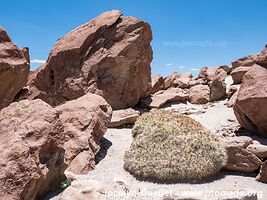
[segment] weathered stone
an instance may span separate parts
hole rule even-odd
[[[197,79],[189,81],[189,88],[190,88],[196,85],[207,85],[207,82],[203,79]]]
[[[237,119],[241,126],[246,129],[253,132],[258,132],[267,137],[267,86],[266,88],[267,82],[267,68],[262,67],[258,65],[253,65],[244,76],[242,82],[234,108],[234,112]]]
[[[108,126],[108,127],[113,128],[113,127],[117,127],[128,124],[134,124],[137,119],[140,115],[140,112],[131,108],[127,109],[121,110],[117,110],[113,111],[111,120]]]
[[[256,62],[256,61],[258,54],[253,54],[255,55],[249,55],[241,58],[232,62],[232,66],[231,71],[238,67],[242,66],[245,67],[249,67],[255,64]]]
[[[217,101],[223,98],[224,96],[225,98],[226,92],[226,85],[224,80],[219,78],[220,77],[215,77],[212,81],[211,80],[209,84],[210,90],[210,100],[213,101]]]
[[[176,72],[175,72],[170,75],[164,78],[164,89],[167,89],[171,87],[175,87],[174,85],[174,81],[182,76],[180,75],[182,74],[180,74]]]
[[[165,104],[165,103],[170,102],[180,101],[184,101],[188,99],[188,92],[180,88],[175,88],[171,87],[170,89],[164,90],[159,91],[151,96],[143,99],[141,100],[141,104],[146,107],[155,108],[159,108]]]
[[[194,104],[205,104],[209,102],[210,100],[210,89],[208,85],[198,85],[191,87],[189,90],[189,98],[191,103]]]
[[[16,46],[11,40],[7,33],[4,29],[0,28],[0,109],[7,106],[15,100],[16,96],[25,85],[26,85],[29,73],[29,55],[28,48],[21,49]]]
[[[121,12],[114,10],[102,14],[89,22],[78,27],[57,41],[50,53],[47,61],[43,66],[36,70],[36,75],[28,83],[29,91],[20,97],[32,99],[40,98],[54,106],[79,97],[89,92],[103,96],[113,109],[122,109],[131,107],[137,104],[140,98],[148,96],[151,88],[151,73],[150,64],[152,60],[152,50],[150,44],[152,37],[151,30],[149,24],[133,17],[123,16]]]
[[[0,115],[0,146],[1,150],[0,165],[0,195],[1,199],[23,199],[32,200],[45,194],[45,193],[58,188],[60,184],[65,178],[63,173],[66,167],[64,160],[64,151],[63,146],[65,139],[65,134],[63,134],[63,125],[59,119],[58,114],[54,109],[44,102],[40,100],[29,101],[28,99],[17,103],[13,103],[9,106],[1,110]]]
[[[260,54],[258,54],[256,61],[256,63],[262,66],[267,67],[267,46],[266,44],[265,49],[262,50]]]
[[[235,104],[238,96],[238,92],[235,92],[228,101],[227,103],[227,107],[233,107]]]
[[[211,81],[217,77],[218,78],[222,80],[226,80],[225,79],[227,75],[227,72],[223,69],[220,68],[220,69],[216,67],[203,67],[200,72],[198,76],[198,78],[202,78],[208,81]]]
[[[267,183],[267,160],[265,161],[264,161],[261,167],[260,172],[257,176],[256,179],[261,182]]]
[[[267,147],[266,145],[258,144],[250,144],[246,149],[250,152],[257,156],[257,157],[262,158],[262,159],[267,158]]]
[[[151,92],[149,93],[153,94],[158,91],[164,88],[164,80],[162,76],[158,75],[154,76],[152,76],[151,80],[151,84],[152,88],[151,86]]]
[[[220,140],[223,144],[225,146],[233,146],[238,147],[245,148],[252,144],[253,144],[253,142],[252,138],[251,138],[247,136],[238,136],[236,137],[229,137],[223,138]]]
[[[225,167],[224,168],[230,171],[247,172],[253,172],[258,169],[261,166],[262,162],[259,158],[245,149],[241,147],[235,146],[231,146],[225,145],[226,148],[228,156],[228,161]]]
[[[98,152],[100,148],[99,143],[100,140],[106,131],[111,118],[112,110],[105,100],[100,96],[93,94],[88,93],[88,94],[81,97],[75,100],[69,101],[62,105],[55,108],[58,112],[60,121],[64,124],[64,133],[66,136],[67,141],[64,143],[65,155],[65,159],[68,166],[67,170],[77,174],[85,174],[90,170],[94,169],[95,165],[95,156]]]
[[[238,67],[234,69],[231,73],[231,74],[233,81],[234,84],[238,84],[241,83],[242,79],[245,74],[250,68],[251,67],[244,67],[240,66],[242,67]]]

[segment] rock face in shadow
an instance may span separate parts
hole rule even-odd
[[[121,12],[114,10],[102,14],[87,23],[76,28],[57,41],[50,53],[47,62],[33,73],[28,82],[28,91],[19,98],[34,99],[39,98],[54,106],[61,104],[69,100],[75,99],[89,92],[103,96],[113,109],[123,109],[136,105],[141,97],[148,96],[151,88],[151,73],[150,64],[152,60],[152,49],[150,45],[152,38],[152,33],[149,24],[136,18],[128,16],[123,16]]]
[[[0,193],[1,199],[23,199],[32,200],[58,188],[60,184],[65,178],[64,173],[65,169],[76,174],[83,174],[94,168],[95,164],[95,156],[99,150],[99,141],[104,134],[111,117],[112,110],[105,100],[100,96],[90,93],[81,97],[76,100],[70,101],[56,108],[52,108],[51,106],[39,99],[33,100],[25,100],[14,103],[0,111],[0,146],[2,154],[0,158]]]
[[[28,48],[21,49],[16,46],[12,41],[5,30],[0,27],[0,109],[7,106],[14,101],[16,96],[22,88],[26,85],[29,73],[29,55]]]
[[[64,153],[63,144],[65,140],[65,136],[63,133],[63,125],[60,121],[57,113],[54,109],[44,102],[40,100],[28,101],[30,100],[20,101],[20,102],[11,104],[10,106],[1,110],[0,115],[0,146],[1,150],[0,165],[0,193],[1,199],[22,199],[33,200],[36,196],[40,196],[52,189],[56,189],[64,178],[63,173],[66,167],[64,160]]]
[[[253,65],[244,76],[242,82],[237,98],[236,102],[234,106],[234,112],[237,119],[241,126],[246,129],[253,132],[258,132],[267,137],[267,86],[266,88],[267,82],[267,68],[257,65]]]

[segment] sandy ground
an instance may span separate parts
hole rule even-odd
[[[104,158],[99,162],[94,170],[83,176],[78,177],[82,179],[91,179],[99,181],[107,190],[107,200],[121,200],[125,199],[136,200],[180,199],[185,199],[185,197],[194,197],[197,199],[208,199],[213,200],[224,199],[222,194],[225,194],[231,191],[235,191],[235,195],[243,195],[237,191],[257,192],[258,200],[267,200],[267,185],[256,181],[255,178],[256,174],[236,174],[229,172],[223,171],[214,178],[201,183],[186,183],[164,184],[142,181],[138,180],[123,169],[123,160],[124,152],[129,148],[132,141],[131,128],[124,128],[118,129],[114,129],[108,129],[102,144],[107,150]],[[165,109],[172,109],[178,112],[184,111],[191,113],[190,116],[200,122],[209,130],[217,134],[221,134],[228,131],[228,135],[234,134],[234,130],[238,129],[238,124],[235,119],[232,108],[228,108],[225,106],[226,100],[207,105],[193,105],[189,103],[168,104]],[[231,83],[231,80],[226,80],[228,87]],[[173,198],[166,198],[167,195]],[[58,199],[55,196],[53,200]]]

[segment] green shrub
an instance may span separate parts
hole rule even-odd
[[[60,188],[63,190],[64,190],[71,185],[71,180],[69,179],[64,180],[66,181],[61,182]]]
[[[227,163],[227,157],[225,149],[221,146],[214,136],[204,130],[201,124],[188,117],[175,115],[172,111],[154,110],[149,113],[145,114],[138,119],[136,124],[133,129],[134,140],[129,150],[125,152],[124,161],[124,168],[136,177],[161,181],[187,181],[200,180],[215,174]]]

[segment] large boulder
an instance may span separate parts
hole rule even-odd
[[[219,77],[221,80],[225,80],[226,76],[227,76],[227,72],[222,68],[214,67],[203,67],[200,71],[199,76],[198,74],[198,78],[201,78],[207,81],[211,81],[214,80],[214,79]]]
[[[161,107],[165,104],[169,102],[184,101],[188,100],[188,93],[187,91],[180,88],[176,88],[172,87],[165,90],[161,90],[154,94],[141,100],[141,103],[142,107],[156,108],[160,108]]]
[[[242,79],[245,74],[250,68],[251,67],[239,67],[235,68],[231,73],[231,76],[233,80],[233,84],[237,84],[241,83]]]
[[[60,184],[65,178],[63,174],[66,167],[64,160],[64,156],[65,152],[63,146],[65,139],[65,134],[63,134],[63,125],[59,119],[58,114],[54,109],[44,102],[40,100],[29,101],[28,99],[17,103],[13,103],[9,106],[1,110],[0,115],[0,146],[1,150],[0,165],[0,193],[1,199],[21,199],[34,200],[36,197],[41,196],[50,190],[57,189]]]
[[[218,77],[216,77],[211,81],[209,82],[210,92],[210,100],[212,101],[216,101],[222,99],[224,96],[225,98],[226,92],[226,85],[224,79],[221,79],[219,75]]]
[[[262,162],[257,156],[243,148],[235,145],[226,145],[225,147],[227,151],[228,159],[228,161],[225,167],[224,168],[230,171],[247,172],[253,172],[258,169],[259,169],[262,163]]]
[[[150,64],[152,60],[152,49],[150,43],[152,39],[152,33],[149,24],[136,18],[128,16],[123,16],[120,11],[114,10],[102,14],[87,23],[76,28],[57,41],[50,53],[47,62],[40,68],[36,70],[28,84],[29,90],[20,98],[27,98],[31,99],[40,98],[54,106],[79,97],[89,92],[103,96],[113,109],[122,109],[131,107],[137,104],[140,98],[149,95],[151,84],[151,73]]]
[[[106,127],[111,117],[111,108],[103,98],[97,95],[91,93],[72,101],[70,101],[56,108],[52,108],[51,106],[39,99],[33,100],[25,100],[14,103],[0,111],[0,146],[2,154],[0,161],[0,196],[4,199],[23,199],[32,200],[42,196],[49,191],[56,190],[65,179],[64,172],[67,168],[71,173],[83,174],[94,168],[95,162],[95,155],[100,148],[99,141],[107,129]]]
[[[180,78],[181,74],[177,72],[174,72],[168,76],[164,78],[164,89],[167,89],[171,87],[175,87],[174,85],[174,81],[179,78]]]
[[[266,84],[267,86],[267,68],[258,65],[254,65],[254,66],[250,68],[246,74],[244,75],[234,108],[234,112],[236,117],[238,121],[242,127],[253,132],[258,132],[265,136],[267,136],[267,89]]]
[[[100,96],[90,93],[75,100],[69,101],[62,105],[55,108],[59,115],[59,120],[63,123],[64,127],[64,133],[66,136],[67,141],[64,143],[65,155],[66,162],[68,166],[67,170],[72,172],[76,174],[84,174],[90,170],[94,169],[95,165],[95,156],[98,152],[100,148],[99,144],[100,140],[106,131],[111,118],[112,110],[105,100]]]
[[[155,75],[151,77],[151,91],[150,93],[152,94],[164,88],[164,78],[160,75]]]
[[[209,102],[210,102],[210,89],[208,85],[198,85],[191,87],[189,90],[189,99],[192,104],[205,104]]]
[[[242,67],[240,66],[246,67],[250,67],[255,64],[258,56],[258,54],[252,54],[254,55],[249,55],[238,59],[232,62],[232,66],[231,71],[238,67]]]
[[[265,50],[264,48],[258,56],[257,55],[256,63],[262,66],[267,67],[267,45],[265,45]]]
[[[5,30],[0,27],[0,109],[7,106],[14,101],[15,97],[26,84],[28,78],[30,66],[29,65],[29,55],[28,48],[21,49],[16,46],[12,41]]]
[[[108,126],[110,128],[119,127],[123,125],[133,125],[137,119],[140,115],[140,112],[131,108],[127,108],[129,109],[117,110],[113,111],[111,120]]]

